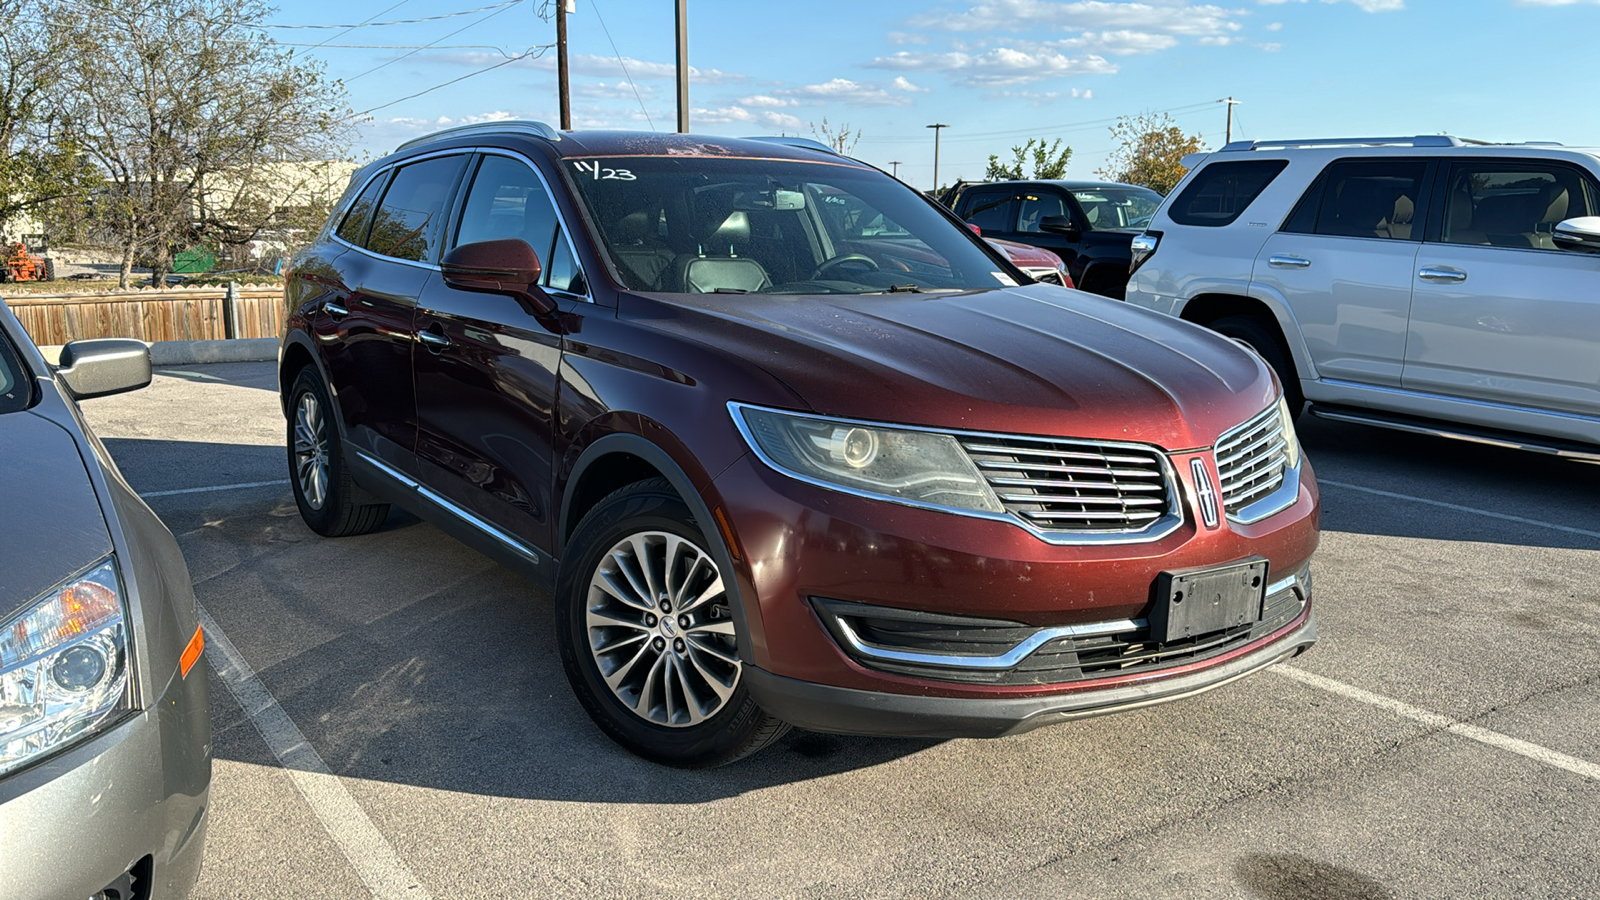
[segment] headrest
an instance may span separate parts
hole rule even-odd
[[[708,249],[719,249],[745,243],[750,239],[751,229],[748,214],[742,211],[733,211],[704,242]]]
[[[1559,184],[1553,184],[1544,189],[1542,197],[1546,204],[1544,213],[1540,220],[1540,224],[1550,224],[1562,221],[1567,217],[1569,207],[1570,195],[1567,188]]]
[[[1391,225],[1410,224],[1414,217],[1414,203],[1409,196],[1401,195],[1395,199],[1392,214],[1389,221]]]
[[[649,236],[654,236],[658,217],[645,210],[640,210],[624,216],[616,222],[613,228],[613,239],[619,243],[633,244],[642,242]]]

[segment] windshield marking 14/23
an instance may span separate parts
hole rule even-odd
[[[570,160],[574,181],[591,214],[595,232],[623,286],[632,291],[674,293],[850,294],[994,289],[1000,286],[995,261],[972,236],[937,212],[921,195],[885,174],[866,167],[772,159],[651,157]]]

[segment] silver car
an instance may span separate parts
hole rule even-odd
[[[1126,301],[1201,324],[1252,345],[1277,371],[1293,407],[1303,398],[1314,414],[1330,418],[1600,460],[1600,230],[1600,150],[1545,144],[1484,144],[1438,134],[1409,137],[1237,142],[1189,161],[1195,167],[1136,240]]]
[[[130,487],[79,414],[75,400],[144,387],[152,378],[148,350],[136,340],[80,341],[63,348],[60,368],[52,371],[4,303],[0,302],[0,527],[0,900],[172,898],[186,896],[198,878],[208,818],[211,757],[207,670],[200,660],[203,642],[187,567],[171,533]]]

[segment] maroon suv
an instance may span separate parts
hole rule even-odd
[[[761,748],[791,724],[824,731],[915,736],[1001,736],[1064,720],[1193,695],[1305,650],[1316,640],[1308,563],[1318,540],[1317,489],[1270,370],[1251,351],[1188,323],[1030,279],[944,210],[886,174],[854,160],[775,142],[658,134],[558,133],[541,124],[496,122],[420,138],[360,171],[316,243],[295,259],[280,371],[294,489],[305,522],[325,536],[367,533],[398,503],[551,590],[564,666],[577,696],[604,732],[636,753],[677,766],[719,765]]]

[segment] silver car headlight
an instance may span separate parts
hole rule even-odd
[[[114,558],[110,558],[48,591],[24,609],[0,623],[0,776],[89,734],[133,706],[127,650],[127,619]]]
[[[761,460],[776,470],[804,481],[869,497],[946,510],[1003,514],[1004,508],[959,443],[951,435],[838,419],[777,411],[733,403],[729,405],[741,433]]]

